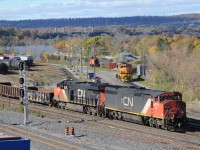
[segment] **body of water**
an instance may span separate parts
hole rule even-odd
[[[47,45],[29,45],[27,46],[18,46],[6,47],[7,54],[8,53],[10,53],[14,51],[15,52],[18,54],[23,55],[30,55],[34,56],[35,59],[40,59],[40,55],[42,51],[43,51],[51,53],[57,52],[56,48],[55,50],[53,46]]]

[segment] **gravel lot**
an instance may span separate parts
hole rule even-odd
[[[33,115],[29,115],[29,119],[30,123],[27,126],[21,125],[23,122],[23,113],[20,113],[8,110],[0,110],[0,118],[1,124],[14,125],[37,134],[40,135],[44,135],[48,137],[54,138],[64,142],[74,144],[85,148],[90,150],[97,149],[101,149],[118,150],[125,149],[123,150],[138,149],[142,150],[151,149],[157,150],[164,149],[180,149],[182,145],[180,144],[178,145],[170,144],[170,142],[163,143],[161,142],[157,142],[154,137],[147,135],[137,133],[133,133],[129,134],[128,132],[118,130],[113,127],[106,128],[100,124],[98,125],[91,124],[91,126],[84,122],[78,122],[77,120],[57,118],[45,117],[46,118],[37,117]],[[38,142],[31,141],[31,150],[52,150],[54,149]],[[65,125],[75,128],[75,136],[69,136],[65,135],[65,131],[64,129]],[[124,134],[129,135],[128,138],[124,138]],[[114,135],[109,135],[111,131]],[[123,124],[123,122],[118,122],[119,124]],[[156,128],[155,131],[159,132]],[[141,125],[139,128],[143,128]],[[107,120],[108,122],[111,120]]]

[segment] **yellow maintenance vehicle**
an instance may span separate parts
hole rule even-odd
[[[117,66],[116,74],[116,78],[119,78],[121,81],[126,82],[132,81],[133,76],[133,72],[132,65],[127,63],[118,63]]]

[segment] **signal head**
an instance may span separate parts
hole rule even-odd
[[[24,78],[22,77],[19,78],[19,83],[22,84],[24,84]]]
[[[20,89],[20,96],[22,99],[25,95],[25,93],[24,89]]]
[[[20,62],[19,65],[19,70],[22,70],[20,71],[24,70],[24,62]]]

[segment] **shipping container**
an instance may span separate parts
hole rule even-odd
[[[141,65],[137,65],[137,75],[140,76],[145,76],[146,74],[146,66],[144,65],[139,64]]]
[[[29,139],[25,139],[20,137],[16,137],[4,135],[0,135],[0,149],[5,150],[30,150],[30,141]]]
[[[114,62],[109,62],[108,65],[109,70],[110,69],[114,69],[116,67],[116,63]]]

